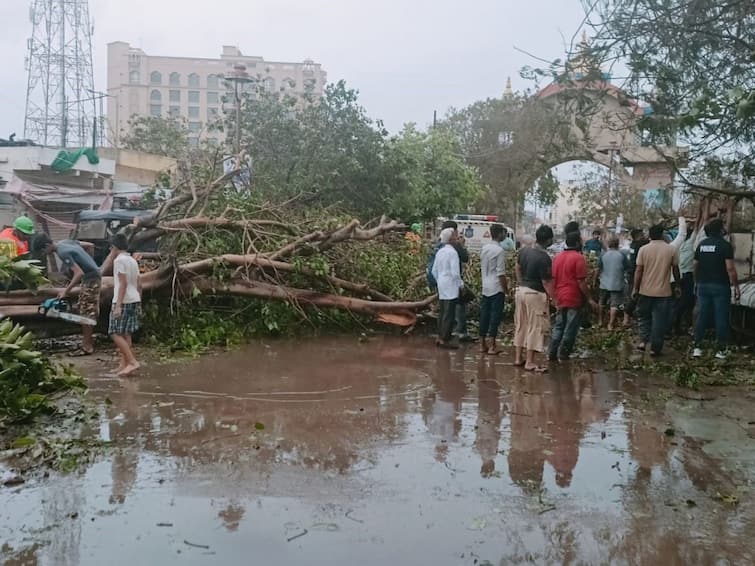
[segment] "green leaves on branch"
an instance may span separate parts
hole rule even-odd
[[[33,335],[18,324],[14,324],[9,318],[0,322],[0,424],[6,424],[28,420],[38,414],[55,412],[55,408],[50,398],[52,394],[75,389],[85,389],[84,382],[68,368],[56,367],[40,352],[33,350]]]
[[[4,255],[0,255],[0,286],[6,289],[8,289],[15,284],[20,284],[25,288],[30,290],[36,292],[39,286],[49,282],[44,275],[44,269],[39,261],[35,260],[12,259]]]
[[[122,137],[121,142],[124,148],[174,158],[184,157],[189,152],[189,132],[186,122],[180,118],[170,117],[166,118],[149,116],[135,116],[128,121],[129,129],[127,134]]]
[[[628,67],[629,73],[620,86],[629,94],[651,104],[654,112],[643,119],[650,141],[657,143],[682,142],[690,145],[690,159],[696,167],[697,176],[705,182],[718,175],[717,182],[755,188],[754,166],[755,158],[755,33],[752,2],[737,0],[602,0],[589,6],[591,25],[596,34],[591,41],[606,67],[617,62]],[[721,179],[721,174],[733,176]]]

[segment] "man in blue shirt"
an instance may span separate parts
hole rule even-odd
[[[94,259],[81,245],[78,241],[70,240],[62,240],[55,243],[45,234],[40,234],[34,242],[34,251],[43,251],[47,255],[54,253],[60,258],[65,272],[70,281],[66,288],[59,294],[58,299],[64,299],[75,287],[80,284],[78,303],[78,309],[81,316],[97,320],[99,316],[101,280],[101,272]],[[71,355],[92,355],[94,347],[93,336],[94,326],[82,324],[82,349]]]
[[[602,234],[601,230],[595,229],[592,234],[592,239],[588,240],[583,246],[583,252],[588,253],[592,252],[598,255],[602,254],[603,249],[603,245],[601,240]]]

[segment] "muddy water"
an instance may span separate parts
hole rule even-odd
[[[92,396],[101,408],[90,434],[113,442],[114,450],[79,474],[43,479],[18,488],[0,488],[0,532],[6,564],[361,564],[503,564],[527,562],[549,564],[683,564],[754,563],[754,510],[746,490],[755,469],[755,453],[746,421],[730,413],[735,401],[743,415],[754,403],[743,394],[699,401],[674,397],[662,404],[642,377],[619,375],[574,365],[540,377],[511,367],[509,357],[480,359],[475,350],[437,351],[425,341],[387,338],[361,344],[351,338],[253,344],[239,351],[168,364],[152,364],[132,381],[103,378],[99,367],[88,368]]]

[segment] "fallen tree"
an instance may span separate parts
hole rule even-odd
[[[231,181],[238,171],[216,176],[213,169],[205,173],[205,183],[199,182],[197,172],[187,167],[171,198],[159,204],[154,214],[141,218],[127,229],[132,245],[158,239],[160,263],[141,276],[145,296],[159,297],[162,305],[170,305],[170,311],[199,298],[235,297],[287,302],[305,318],[303,307],[338,309],[404,326],[414,325],[417,313],[428,307],[434,299],[418,286],[409,284],[423,272],[425,254],[402,235],[408,227],[384,216],[365,225],[358,220],[329,209],[308,207],[306,194],[280,203],[259,200],[249,191],[238,191]],[[12,316],[32,316],[43,299],[57,294],[59,289],[47,286],[37,293],[15,291],[0,297],[0,311]],[[112,299],[112,278],[104,277],[102,289],[103,305]]]

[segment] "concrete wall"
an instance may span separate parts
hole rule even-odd
[[[175,159],[147,153],[130,150],[111,148],[98,148],[98,153],[102,156],[115,161],[115,177],[117,181],[134,183],[144,186],[149,186],[155,183],[158,174],[165,172],[174,172],[177,165]]]

